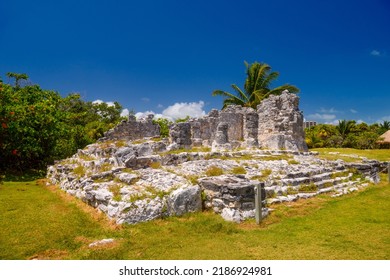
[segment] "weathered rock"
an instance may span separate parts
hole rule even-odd
[[[271,149],[278,150],[283,149],[292,150],[307,151],[308,149],[305,140],[303,125],[303,113],[298,109],[299,98],[297,95],[284,92],[279,96],[274,95],[264,100],[258,105],[257,110],[259,118],[259,122],[258,139],[261,146]]]
[[[191,127],[190,123],[186,122],[180,122],[182,123],[177,123],[173,125],[170,129],[170,134],[171,142],[177,144],[178,149],[179,148],[188,148],[190,147],[192,143],[191,138]]]
[[[129,116],[129,118],[127,121],[123,121],[118,125],[104,134],[104,138],[100,141],[107,140],[114,140],[121,139],[132,140],[141,139],[147,137],[160,137],[160,125],[153,123],[153,115],[149,115],[147,118],[143,118],[138,120],[133,116]]]
[[[120,181],[125,183],[129,185],[130,185],[135,182],[138,178],[138,175],[133,173],[119,173],[114,176],[120,180]]]
[[[215,138],[212,144],[212,151],[229,150],[233,149],[232,148],[230,142],[229,144],[229,139],[228,134],[229,124],[224,122],[222,122],[218,124],[216,133]]]
[[[172,192],[168,198],[167,202],[168,208],[168,215],[182,215],[189,212],[194,212],[202,210],[201,190],[199,186],[190,186],[192,187],[182,188],[178,189]]]
[[[115,240],[111,238],[109,239],[104,239],[91,243],[88,245],[90,248],[98,246],[101,246],[113,243]]]
[[[212,208],[215,213],[220,213],[225,220],[237,222],[241,221],[249,217],[254,217],[253,213],[255,208],[255,192],[254,188],[259,185],[259,181],[253,181],[249,180],[243,176],[223,175],[219,176],[200,179],[199,183],[206,196],[205,208]],[[265,190],[262,188],[262,195],[265,199]]]

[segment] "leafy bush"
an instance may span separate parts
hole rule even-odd
[[[172,122],[167,119],[163,118],[159,118],[153,121],[154,124],[158,124],[160,127],[160,136],[163,138],[169,137],[169,126],[172,125]]]
[[[115,101],[114,106],[109,106],[105,103],[95,103],[83,101],[79,94],[71,94],[63,98],[57,91],[43,90],[37,85],[32,85],[28,83],[22,83],[21,80],[27,80],[28,76],[24,74],[9,73],[9,78],[15,78],[15,85],[3,84],[0,78],[0,170],[13,170],[46,169],[47,165],[52,163],[56,160],[68,157],[80,149],[102,137],[104,132],[116,125],[121,119],[122,106]]]

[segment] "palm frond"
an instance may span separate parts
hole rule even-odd
[[[245,103],[245,101],[240,98],[240,97],[225,91],[220,90],[216,90],[211,94],[214,96],[220,95],[228,98],[224,100],[233,100],[232,102],[236,101],[235,102],[234,104],[236,104],[240,105]]]
[[[256,62],[250,64],[245,61],[244,63],[246,68],[246,77],[243,90],[233,83],[231,86],[236,94],[234,94],[220,90],[216,90],[211,94],[214,96],[219,95],[225,97],[223,104],[224,109],[228,105],[234,104],[249,107],[256,108],[260,102],[271,95],[279,95],[286,89],[292,93],[298,93],[299,89],[296,87],[288,84],[271,89],[270,88],[271,83],[278,78],[279,74],[278,72],[271,72],[271,68],[268,64]]]
[[[263,81],[263,84],[262,82],[261,87],[265,87],[268,88],[270,86],[271,82],[276,80],[279,76],[279,73],[277,72],[272,72],[268,74]]]
[[[291,93],[299,93],[300,90],[296,87],[291,85],[285,84],[287,85],[284,85],[277,87],[273,89],[269,92],[269,95],[280,95],[284,90],[288,90]]]
[[[233,84],[231,86],[233,89],[234,90],[237,92],[238,96],[243,102],[248,101],[249,98],[237,85]]]

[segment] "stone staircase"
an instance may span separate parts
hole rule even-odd
[[[330,168],[325,168],[322,170],[315,170],[308,172],[302,172],[290,173],[278,182],[273,182],[273,185],[265,187],[266,191],[267,202],[269,205],[277,203],[296,201],[301,198],[305,199],[325,193],[335,193],[331,196],[338,196],[352,192],[367,186],[371,178],[365,178],[363,174],[357,174],[346,168],[337,170],[333,170]]]

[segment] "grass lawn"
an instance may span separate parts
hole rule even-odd
[[[385,182],[362,191],[338,198],[322,196],[289,204],[277,205],[274,212],[259,226],[252,220],[239,224],[226,222],[218,215],[209,212],[191,214],[181,217],[173,217],[135,225],[117,226],[95,210],[76,199],[67,195],[55,187],[48,187],[33,181],[31,182],[5,182],[0,187],[0,259],[185,259],[327,259],[390,259],[390,184]],[[117,240],[112,244],[100,247],[89,248],[87,244],[105,238],[113,238]]]
[[[311,151],[315,151],[319,152],[320,156],[321,157],[326,159],[333,160],[341,159],[345,161],[357,161],[357,159],[343,155],[355,155],[368,158],[369,159],[375,159],[381,161],[390,161],[390,149],[381,149],[363,150],[347,148],[318,148],[316,149],[311,149]],[[341,154],[334,154],[335,152]]]

